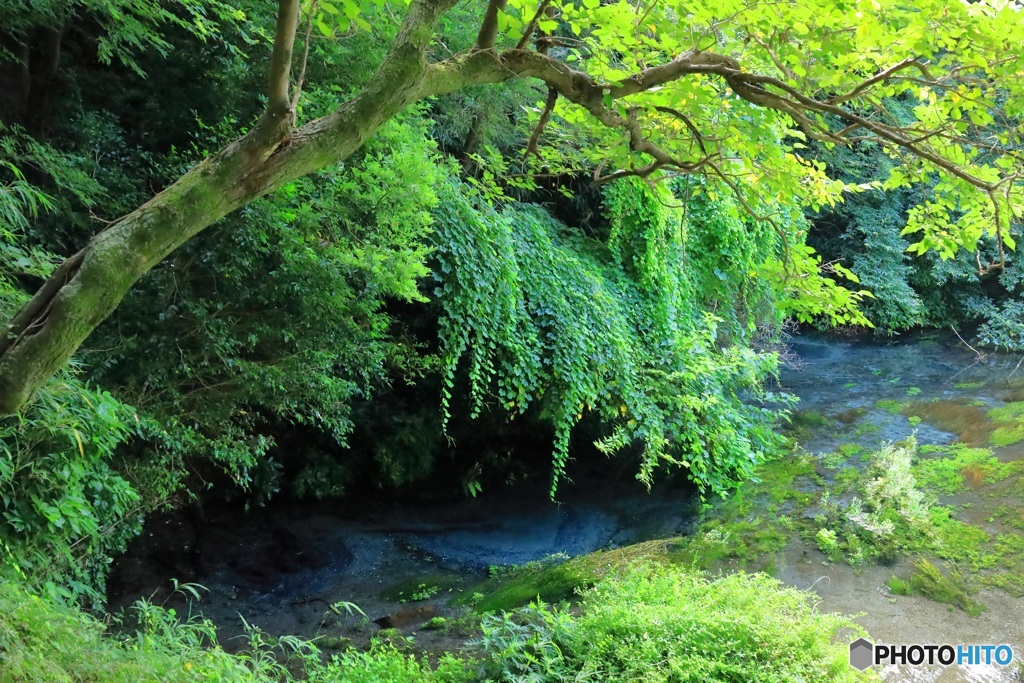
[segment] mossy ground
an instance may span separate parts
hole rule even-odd
[[[930,423],[939,428],[957,433],[966,443],[920,447],[910,462],[908,477],[913,483],[902,502],[877,494],[873,504],[868,493],[879,488],[886,474],[870,465],[877,453],[854,442],[840,444],[834,451],[816,457],[801,453],[761,466],[757,480],[747,483],[732,497],[709,509],[696,534],[679,542],[675,556],[704,569],[773,570],[777,556],[792,541],[822,552],[826,562],[845,562],[857,567],[873,563],[890,564],[903,557],[916,558],[915,571],[908,577],[894,577],[915,592],[960,607],[972,615],[984,608],[969,595],[979,587],[1002,589],[1016,597],[1024,594],[1024,460],[1002,462],[992,450],[968,444],[985,444],[1000,422],[1024,418],[1024,403],[990,411],[965,401],[936,401],[926,402],[882,401],[874,407]],[[842,419],[800,420],[801,437],[810,437],[816,429],[832,429],[842,424],[851,438],[861,437],[866,432],[847,410]],[[904,509],[913,500],[920,506],[916,517]]]
[[[972,592],[965,584],[964,577],[955,574],[948,576],[932,563],[924,559],[919,559],[914,564],[915,569],[907,584],[909,590],[906,594],[915,592],[939,602],[956,606],[962,609],[970,616],[978,616],[987,608],[970,596]],[[896,587],[902,587],[898,582]]]
[[[547,603],[556,603],[570,599],[578,592],[593,585],[602,578],[610,574],[623,571],[638,564],[681,564],[680,543],[686,539],[660,539],[631,545],[616,549],[604,550],[566,560],[554,558],[517,567],[500,568],[492,572],[492,576],[454,599],[453,604],[460,606],[472,606],[477,613],[511,610],[539,599]]]

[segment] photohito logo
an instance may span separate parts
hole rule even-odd
[[[1013,660],[1014,654],[1010,645],[922,645],[918,644],[904,645],[876,645],[864,638],[859,638],[851,643],[849,659],[851,666],[862,671],[873,665],[885,664],[961,666],[989,665],[1008,666]]]

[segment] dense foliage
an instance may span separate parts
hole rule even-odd
[[[489,3],[254,0],[0,2],[0,314],[6,323],[0,351],[0,680],[286,680],[294,675],[254,636],[251,653],[231,657],[215,646],[211,629],[142,604],[139,635],[104,641],[99,623],[52,600],[100,604],[109,565],[155,509],[239,495],[251,506],[273,497],[336,498],[361,489],[480,494],[487,469],[513,471],[517,455],[487,460],[473,424],[506,441],[545,434],[553,498],[585,436],[600,452],[636,455],[638,478],[648,484],[665,469],[683,469],[703,496],[728,493],[784,442],[772,429],[790,401],[770,389],[786,324],[873,326],[888,334],[915,327],[980,324],[980,340],[1005,348],[1024,348],[1024,269],[1012,256],[1024,202],[1020,165],[1024,28],[1018,2],[835,2],[493,0]],[[588,594],[582,614],[541,607],[487,620],[478,660],[445,659],[438,669],[391,648],[345,653],[326,665],[308,645],[292,642],[293,665],[313,681],[581,679],[678,679],[847,680],[854,675],[830,637],[843,622],[808,610],[804,597],[761,577],[709,578],[651,570],[610,579]],[[840,526],[821,542],[853,555],[857,530]],[[852,514],[882,524],[884,491]]]
[[[530,680],[550,682],[598,679],[605,681],[671,680],[687,681],[732,680],[787,681],[810,679],[824,683],[870,679],[848,666],[845,636],[858,630],[849,620],[813,610],[805,593],[785,588],[768,577],[739,575],[716,579],[677,570],[637,569],[624,576],[604,580],[584,596],[582,614],[575,616],[563,608],[534,605],[517,613],[487,616],[476,649],[460,657],[446,656],[434,664],[381,643],[368,652],[348,650],[323,663],[316,643],[287,638],[277,640],[250,630],[250,650],[232,656],[214,644],[215,632],[211,624],[195,618],[182,625],[175,615],[149,603],[134,606],[141,629],[117,638],[103,637],[103,625],[94,619],[32,596],[16,583],[0,584],[0,652],[6,664],[0,675],[1,683],[40,681],[183,681],[250,681],[254,683],[306,680],[322,683],[454,683],[474,681],[496,683]],[[843,642],[832,641],[843,632]]]
[[[908,252],[915,238],[908,230],[908,210],[934,193],[931,181],[907,188],[885,190],[880,186],[896,164],[880,148],[867,142],[853,150],[845,148],[818,149],[813,152],[844,182],[867,188],[846,198],[846,202],[813,215],[809,242],[829,260],[835,260],[851,270],[874,296],[863,301],[861,308],[880,333],[893,334],[917,327],[954,327],[971,329],[979,325],[979,342],[1009,349],[1019,348],[1022,339],[1019,321],[1020,269],[1015,260],[999,273],[979,274],[980,265],[997,259],[997,242],[986,238],[979,242],[976,253],[964,251],[943,255],[931,252],[915,255]]]
[[[742,345],[758,324],[775,325],[770,288],[750,277],[759,260],[777,248],[771,231],[744,230],[735,205],[705,197],[696,199],[688,216],[666,187],[652,189],[640,182],[629,182],[607,189],[604,199],[611,232],[606,244],[560,224],[536,207],[512,203],[500,211],[475,208],[471,192],[444,195],[437,222],[438,295],[445,314],[439,325],[446,371],[442,405],[448,410],[460,359],[464,359],[475,414],[492,394],[504,409],[521,414],[537,400],[555,425],[555,487],[569,457],[570,430],[586,413],[595,412],[610,431],[597,445],[608,453],[638,442],[645,448],[639,477],[648,482],[661,461],[684,466],[704,490],[722,491],[744,477],[776,442],[770,412],[753,403],[764,395],[760,382],[775,369],[774,355],[757,353]]]

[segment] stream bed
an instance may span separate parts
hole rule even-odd
[[[781,374],[782,385],[800,397],[799,409],[842,418],[856,411],[857,422],[837,429],[833,423],[811,433],[801,446],[813,454],[827,454],[850,442],[870,449],[915,434],[919,445],[951,443],[971,438],[970,429],[980,427],[988,410],[1024,399],[1024,379],[1019,356],[977,353],[954,337],[883,345],[839,342],[811,337],[797,339],[789,346],[798,359]],[[1014,648],[1016,660],[1024,658],[1024,601],[999,590],[981,590],[975,597],[988,609],[975,618],[961,610],[920,596],[893,596],[886,585],[891,575],[909,572],[910,558],[902,558],[893,566],[867,565],[856,569],[844,563],[825,563],[822,556],[798,542],[791,544],[776,561],[775,577],[798,588],[811,589],[822,598],[818,609],[854,615],[875,642],[937,644],[1007,644]],[[1006,496],[994,486],[939,499],[942,504],[963,506],[958,515],[995,535],[1014,531],[991,517],[999,506],[1010,504],[1024,516],[1024,502],[1019,495]],[[881,673],[886,681],[998,681],[1008,683],[1022,680],[1015,668],[983,667],[889,667]],[[992,450],[1001,463],[1024,458],[1024,442]],[[916,425],[903,412],[920,412],[925,417]],[[902,413],[892,411],[892,404],[910,404]]]
[[[269,633],[312,637],[343,633],[346,641],[358,644],[376,630],[372,620],[401,610],[406,599],[386,590],[404,582],[434,591],[416,602],[438,615],[451,615],[450,594],[472,588],[495,566],[515,565],[560,555],[572,556],[649,539],[685,536],[696,530],[700,513],[691,490],[675,482],[656,486],[651,493],[627,477],[607,477],[608,462],[577,463],[576,484],[563,483],[558,504],[550,502],[544,485],[521,486],[482,494],[480,498],[440,505],[273,505],[244,513],[238,510],[208,511],[200,525],[181,513],[150,519],[142,536],[118,562],[109,588],[112,609],[146,596],[180,610],[197,610],[218,625],[225,648],[241,648],[242,618]],[[945,444],[967,439],[987,411],[1024,398],[1024,369],[1018,369],[1019,356],[979,354],[955,339],[922,338],[888,344],[839,341],[804,335],[790,342],[791,362],[780,376],[781,387],[800,397],[799,411],[824,415],[828,422],[801,435],[802,450],[820,457],[850,443],[869,449],[915,434],[919,444]],[[854,615],[876,643],[1009,643],[1018,659],[1024,658],[1024,600],[996,589],[982,589],[976,598],[988,608],[978,617],[919,596],[893,596],[886,587],[890,575],[908,571],[909,557],[889,566],[830,563],[818,550],[797,538],[772,561],[776,579],[820,595],[819,609]],[[942,500],[991,534],[1014,532],[993,516],[996,506],[1017,508],[1024,520],[1024,501],[1014,492],[981,487]],[[1005,683],[1022,680],[1017,670],[994,667],[891,667],[881,672],[886,681],[985,681]],[[170,578],[202,584],[208,590],[203,600],[192,607],[170,589]],[[422,631],[417,636],[418,647],[459,646],[451,634]],[[992,450],[1002,463],[1024,458],[1023,442]],[[340,602],[358,604],[368,619],[329,607]],[[892,405],[922,405],[920,418],[909,417]]]

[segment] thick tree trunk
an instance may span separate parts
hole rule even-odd
[[[11,322],[0,346],[0,412],[11,413],[26,402],[38,387],[63,365],[92,330],[113,311],[132,284],[176,247],[207,226],[255,195],[241,181],[247,167],[258,166],[258,146],[250,138],[244,138],[219,154],[201,163],[173,185],[93,238],[85,248],[59,267],[29,303]]]

